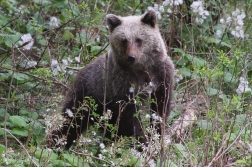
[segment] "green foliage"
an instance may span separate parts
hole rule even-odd
[[[149,127],[152,115],[148,114],[149,105],[157,103],[153,98],[144,103],[137,93],[132,100],[139,106],[146,105],[134,115],[141,117],[144,130],[148,132],[149,144],[139,155],[134,148],[139,144],[134,138],[124,138],[120,136],[118,140],[107,139],[100,130],[104,126],[115,138],[118,126],[110,125],[111,111],[106,111],[102,116],[93,112],[93,116],[98,122],[83,134],[83,138],[77,141],[72,151],[63,151],[59,155],[49,149],[45,149],[46,139],[55,117],[59,118],[58,112],[66,90],[71,82],[77,70],[108,50],[107,32],[104,18],[107,13],[112,13],[124,16],[135,14],[140,14],[159,1],[148,0],[144,1],[139,0],[111,1],[103,0],[99,1],[39,0],[24,1],[12,0],[2,0],[0,7],[0,134],[1,141],[0,148],[0,166],[90,166],[149,166],[153,165],[169,167],[186,166],[209,166],[211,162],[213,166],[251,166],[251,152],[252,148],[251,137],[251,86],[252,81],[251,40],[251,0],[247,0],[243,2],[233,0],[216,1],[218,0],[203,1],[204,9],[210,12],[200,24],[195,21],[200,16],[190,7],[194,0],[184,1],[179,5],[163,5],[164,11],[160,2],[154,9],[159,11],[160,17],[158,21],[160,29],[168,47],[168,52],[177,67],[176,84],[174,98],[175,106],[168,120],[169,125],[183,113],[182,105],[189,103],[196,113],[197,121],[180,136],[172,137],[170,143],[164,144],[156,130]],[[96,111],[97,105],[91,97],[86,97],[81,109]],[[234,19],[236,8],[247,14],[242,23]],[[24,34],[30,34],[30,40],[24,40]],[[103,149],[98,146],[101,142],[107,143]],[[231,20],[230,24],[224,23],[220,19],[227,21],[229,16]],[[50,123],[45,117],[53,118]],[[162,158],[161,148],[165,151]],[[166,13],[169,8],[172,13]],[[225,165],[223,159],[227,160]]]

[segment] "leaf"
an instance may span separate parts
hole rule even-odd
[[[11,76],[7,73],[0,73],[0,81],[8,80],[7,79]]]
[[[17,33],[13,35],[7,35],[7,38],[6,35],[4,35],[5,39],[4,38],[5,42],[5,45],[9,47],[11,47],[16,44],[17,44],[17,40],[18,42],[21,36],[21,34],[19,33]],[[0,35],[1,37],[1,33]]]
[[[65,31],[63,35],[63,39],[65,40],[69,40],[74,38],[74,35],[69,31]]]
[[[29,76],[25,74],[19,73],[14,73],[14,77],[12,78],[18,79],[16,80],[23,81],[29,79]]]
[[[212,123],[207,120],[198,120],[196,123],[198,127],[204,130],[212,130]]]
[[[232,73],[227,72],[224,77],[224,82],[229,83],[237,83],[238,81],[238,79],[231,74]]]
[[[26,110],[20,110],[19,113],[19,115],[26,116],[30,113]]]
[[[5,114],[5,109],[4,108],[0,108],[0,117],[2,117],[3,118]],[[8,114],[8,113],[7,112],[7,114]]]
[[[41,158],[44,159],[48,159],[49,158],[52,162],[52,160],[56,160],[58,157],[58,155],[56,153],[49,149],[37,149],[37,151],[35,153],[35,157],[39,159]]]
[[[12,133],[16,135],[22,136],[23,137],[27,137],[28,135],[28,130],[21,128],[23,129],[19,128],[13,128]]]
[[[50,162],[53,164],[49,164],[48,167],[72,167],[72,165],[68,163],[63,160],[54,160]],[[85,165],[84,167],[86,167]]]
[[[82,166],[89,167],[89,164],[88,163],[84,163],[83,165],[82,160],[80,160],[80,157],[76,156],[75,156],[72,154],[63,154],[64,159],[68,160],[66,161],[68,162],[73,166],[80,166],[81,167]]]
[[[0,155],[2,155],[2,154],[6,149],[4,145],[0,144]]]
[[[31,118],[35,120],[36,119],[40,116],[39,115],[37,112],[32,112],[31,114]]]
[[[191,77],[191,70],[189,68],[183,67],[184,68],[179,68],[179,70],[184,77]]]
[[[177,155],[178,153],[181,157],[182,155],[182,158],[188,158],[189,155],[185,147],[186,146],[184,146],[181,144],[174,144],[175,149],[177,150]]]
[[[197,66],[201,67],[205,66],[206,62],[205,60],[197,57],[193,57],[193,61]]]
[[[207,94],[210,96],[217,95],[218,91],[217,89],[212,88],[208,88],[207,90]]]
[[[218,45],[220,42],[220,46],[224,46],[229,48],[233,47],[231,45],[218,39],[211,37],[205,37],[201,36],[202,40],[203,38],[206,43],[214,44]]]
[[[22,118],[24,117],[18,116],[10,116],[9,119],[12,124],[18,127],[25,128],[28,126],[24,119]]]
[[[238,124],[242,124],[250,119],[249,116],[250,115],[244,114],[238,114],[240,115],[236,115],[235,118],[232,119],[232,123],[235,119],[235,123]]]
[[[166,160],[164,165],[163,163],[163,166],[168,167],[178,167],[175,163],[169,160]],[[160,161],[160,159],[158,159],[156,166],[159,167],[157,166],[161,166]]]
[[[40,39],[39,41],[38,39],[38,43],[42,45],[42,46],[46,46],[48,44],[46,40],[44,39]]]
[[[100,46],[92,46],[91,48],[91,52],[94,53],[96,53],[101,50],[102,47]]]

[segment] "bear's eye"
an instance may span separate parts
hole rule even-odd
[[[120,42],[122,42],[122,45],[126,46],[128,42],[127,39],[124,39]]]
[[[138,38],[135,40],[135,42],[139,48],[140,47],[142,46],[142,40]]]

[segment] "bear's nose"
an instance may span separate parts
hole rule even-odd
[[[129,54],[127,58],[129,60],[127,61],[134,62],[135,60],[135,56],[131,54]]]

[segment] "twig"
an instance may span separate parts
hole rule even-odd
[[[251,122],[248,122],[239,133],[233,142],[221,153],[222,148],[224,147],[225,141],[224,142],[222,146],[212,160],[207,166],[207,167],[211,167],[211,166],[214,162],[220,158],[227,152],[228,152],[229,149],[236,143],[237,143],[237,141],[240,137],[243,132],[247,126],[251,124]]]
[[[22,147],[28,156],[31,161],[31,163],[32,161],[34,165],[38,167],[40,166],[33,160],[33,159],[29,154],[27,150],[21,142],[13,135],[12,134],[10,131],[5,128],[0,128],[1,130],[5,130],[4,131],[9,133],[20,145],[21,147],[22,145]]]

